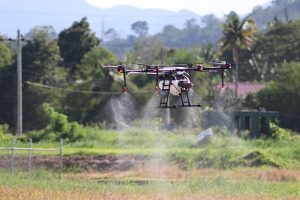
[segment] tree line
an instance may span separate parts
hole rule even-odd
[[[267,87],[258,93],[249,96],[244,100],[238,101],[238,105],[253,108],[263,107],[269,110],[280,110],[282,126],[299,129],[298,121],[300,114],[299,104],[300,100],[300,79],[299,75],[300,71],[299,57],[300,53],[300,21],[296,20],[288,23],[276,20],[270,22],[265,32],[257,30],[255,20],[250,16],[241,18],[234,12],[230,12],[220,27],[221,33],[216,44],[195,39],[204,30],[191,20],[187,21],[185,31],[185,38],[173,38],[173,33],[179,31],[174,27],[166,25],[165,30],[169,35],[167,44],[157,35],[151,36],[147,35],[147,22],[137,22],[132,25],[132,29],[136,32],[136,36],[131,37],[131,46],[121,60],[117,55],[106,48],[101,41],[90,28],[87,18],[76,21],[69,27],[57,34],[51,26],[37,26],[24,36],[26,39],[23,43],[23,82],[24,126],[25,130],[37,130],[46,128],[51,121],[51,115],[45,111],[45,103],[55,110],[68,116],[68,120],[84,124],[95,123],[108,120],[102,111],[108,101],[121,90],[121,82],[102,66],[122,63],[129,64],[136,63],[165,64],[200,63],[216,60],[225,60],[236,64],[233,69],[225,76],[228,81],[262,81],[267,83]],[[0,49],[0,124],[8,124],[12,129],[15,123],[16,87],[16,61],[15,44],[1,36]],[[194,92],[199,93],[208,106],[213,107],[216,94],[216,84],[220,81],[220,77],[202,73],[193,74],[192,78],[195,85]],[[142,108],[146,99],[152,94],[142,92],[152,90],[153,82],[148,76],[135,76],[130,79],[128,84],[139,105],[137,109]],[[179,47],[172,47],[172,41],[184,40],[186,45]],[[54,126],[61,126],[66,123],[58,123]],[[233,104],[237,103],[232,94]],[[58,115],[57,120],[65,117]],[[212,20],[212,26],[217,24]],[[238,74],[235,68],[238,65]]]

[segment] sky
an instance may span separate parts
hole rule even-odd
[[[250,13],[255,6],[260,5],[262,6],[272,1],[270,0],[146,0],[89,0],[85,0],[90,4],[102,8],[108,8],[119,5],[129,5],[140,8],[159,8],[168,10],[177,11],[184,9],[186,9],[201,15],[211,14],[212,13],[219,17],[223,17],[226,13],[227,14],[232,10],[242,15],[245,14]]]

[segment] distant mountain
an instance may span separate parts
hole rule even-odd
[[[149,33],[151,34],[156,33],[161,31],[165,25],[171,24],[178,28],[182,28],[187,20],[193,18],[198,19],[198,22],[201,23],[201,16],[186,10],[183,10],[176,12],[159,9],[141,9],[129,6],[118,6],[103,10],[102,14],[103,16],[103,24],[106,29],[110,28],[114,28],[121,36],[132,34],[132,32],[130,29],[132,24],[137,21],[147,21],[149,25]]]
[[[161,32],[165,25],[171,24],[178,28],[182,28],[187,20],[193,18],[197,20],[197,23],[201,25],[203,17],[187,10],[182,10],[177,12],[160,9],[141,9],[129,6],[118,6],[106,9],[102,9],[91,5],[84,0],[2,0],[0,10],[0,34],[10,37],[16,37],[16,32],[19,28],[23,34],[29,33],[30,29],[36,26],[52,25],[58,34],[63,29],[70,27],[73,22],[77,21],[86,16],[91,25],[92,30],[100,37],[104,31],[111,28],[115,29],[120,36],[124,38],[128,35],[133,33],[130,26],[135,22],[144,20],[148,22],[150,34]],[[260,29],[264,29],[270,21],[276,17],[280,20],[285,21],[300,18],[300,0],[277,0],[262,7],[255,7],[252,13],[255,20]]]
[[[83,17],[87,16],[92,28],[100,38],[102,32],[111,28],[115,29],[122,38],[133,33],[130,28],[134,22],[144,20],[148,22],[149,26],[149,33],[152,34],[161,31],[164,26],[168,24],[171,24],[179,28],[183,27],[184,23],[189,19],[193,18],[197,19],[200,24],[201,22],[201,16],[187,10],[183,10],[176,12],[159,9],[143,9],[127,6],[118,6],[106,9],[97,8],[89,4],[84,0],[12,0],[7,1],[2,1],[0,9],[0,34],[15,38],[17,28],[20,29],[23,34],[25,34],[30,31],[30,29],[36,26],[52,25],[58,33],[59,32],[66,28],[70,27],[73,22],[79,20]]]

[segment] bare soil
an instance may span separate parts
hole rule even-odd
[[[96,172],[108,171],[113,170],[118,170],[122,171],[131,169],[136,167],[144,165],[150,158],[145,156],[79,156],[76,155],[72,156],[63,156],[63,163],[64,169],[72,171],[73,170],[77,171]],[[58,156],[52,156],[46,155],[44,156],[41,155],[37,156],[32,156],[31,160],[31,164],[32,168],[43,168],[51,170],[55,170],[60,168],[60,160]],[[14,167],[19,168],[26,169],[29,165],[29,161],[28,156],[19,155],[14,157]],[[5,169],[5,168],[9,169],[11,165],[11,157],[7,155],[2,155],[0,158],[0,169]]]
[[[221,170],[209,168],[202,168],[186,170],[181,168],[179,163],[169,163],[158,157],[142,156],[79,156],[67,156],[63,157],[64,176],[69,179],[88,179],[100,181],[119,180],[126,180],[130,179],[142,182],[152,180],[182,181],[193,178],[201,178],[216,174],[224,176],[239,178],[251,178],[268,181],[300,181],[300,170],[281,169],[273,167],[263,170],[259,168],[249,168],[247,167],[238,169],[226,170]],[[41,168],[49,170],[60,170],[60,162],[59,157],[46,155],[48,156],[32,156],[32,168]],[[21,156],[19,155],[15,157],[14,166],[24,170],[28,169],[28,156]],[[0,158],[0,170],[3,169],[10,170],[11,160],[10,156],[2,156]]]

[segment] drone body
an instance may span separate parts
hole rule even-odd
[[[178,74],[178,73],[175,75],[171,75],[165,74],[158,77],[159,81],[159,82],[158,86],[161,91],[168,87],[170,84],[170,91],[169,91],[172,95],[179,96],[182,92],[182,91],[191,89],[192,85],[193,85],[188,77],[189,76],[187,76],[183,74]]]
[[[141,69],[129,69],[123,65],[115,66],[106,66],[106,68],[116,68],[118,72],[123,74],[123,92],[128,92],[126,81],[127,75],[134,74],[140,74],[155,75],[156,84],[155,87],[156,92],[160,97],[160,101],[159,108],[166,108],[189,107],[200,107],[200,104],[191,104],[190,99],[188,93],[193,85],[190,80],[189,76],[191,72],[221,72],[222,84],[222,88],[224,85],[224,71],[230,69],[232,65],[225,62],[219,62],[221,63],[216,63],[211,67],[205,67],[200,64],[192,65],[194,64],[185,64],[169,66],[149,65],[141,65],[145,68]],[[181,100],[181,104],[177,105],[169,105],[169,95],[171,94],[175,96],[179,96]]]

